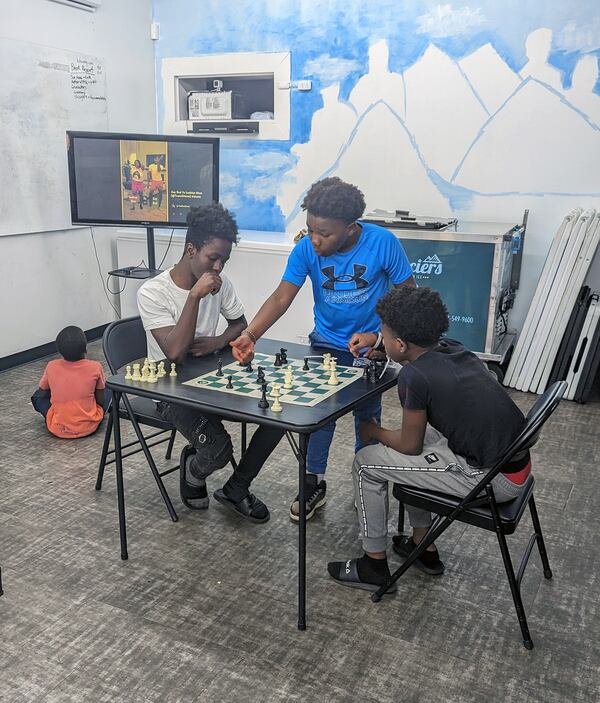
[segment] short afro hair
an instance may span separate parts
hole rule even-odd
[[[405,286],[391,290],[378,301],[376,310],[383,323],[395,333],[398,338],[420,347],[429,347],[437,343],[449,327],[448,312],[438,292],[427,287],[417,288]]]
[[[329,177],[314,183],[306,194],[301,205],[302,209],[315,216],[342,221],[345,224],[351,224],[362,216],[366,206],[363,193],[354,185],[346,183],[337,177]]]
[[[60,331],[56,339],[56,346],[58,351],[66,361],[74,362],[83,359],[87,350],[87,341],[84,333],[82,329],[76,326],[68,326]]]
[[[233,215],[219,203],[214,203],[209,205],[190,208],[186,221],[188,226],[185,242],[193,244],[197,249],[201,249],[207,242],[213,239],[223,239],[236,245],[238,239],[238,227]]]

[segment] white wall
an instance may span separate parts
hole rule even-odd
[[[89,228],[77,228],[72,230],[0,237],[0,298],[2,302],[2,334],[0,338],[0,358],[52,341],[60,329],[68,324],[76,324],[84,329],[90,329],[114,319],[115,315],[104,293],[103,282],[109,269],[116,266],[116,228],[98,228],[94,229],[102,278],[99,274]],[[105,61],[109,131],[152,132],[156,131],[156,105],[154,75],[154,47],[149,35],[152,0],[104,0],[98,12],[90,13],[45,0],[3,0],[0,6],[0,36],[98,56]],[[10,70],[19,71],[17,65]]]

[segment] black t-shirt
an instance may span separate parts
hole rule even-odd
[[[455,453],[465,457],[471,467],[490,468],[500,457],[525,426],[525,418],[504,389],[476,356],[454,340],[443,339],[437,347],[425,353],[413,362],[403,366],[398,378],[398,391],[402,407],[411,410],[426,410],[429,423],[447,438],[450,449]]]

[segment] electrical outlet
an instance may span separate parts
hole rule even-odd
[[[310,91],[312,88],[312,81],[310,80],[298,80],[296,86],[299,91]]]

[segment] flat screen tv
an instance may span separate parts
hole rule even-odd
[[[73,224],[116,225],[155,227],[185,227],[187,214],[191,206],[203,205],[218,201],[219,161],[219,139],[190,136],[173,136],[67,131],[71,213]]]

